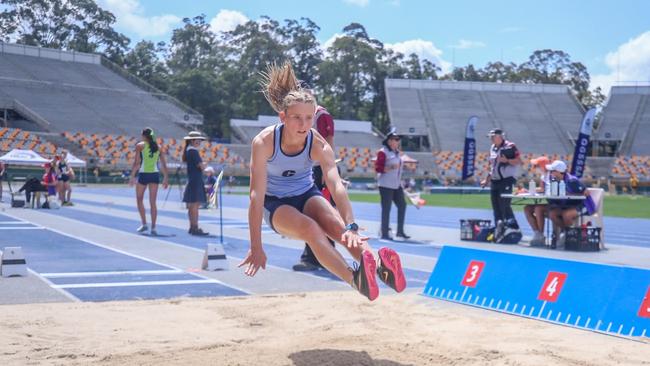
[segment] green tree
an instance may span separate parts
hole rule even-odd
[[[499,61],[495,62],[489,62],[483,69],[479,70],[479,75],[480,73],[482,81],[493,82],[519,82],[520,80],[519,76],[517,72],[517,65],[513,63],[509,63],[505,64]]]
[[[388,113],[387,100],[385,88],[385,78],[392,78],[398,79],[403,78],[409,78],[413,79],[425,77],[417,55],[412,54],[406,62],[404,59],[404,55],[387,48],[378,50],[379,55],[377,69],[371,83],[371,88],[373,96],[369,118],[373,123],[375,127],[381,131],[387,131],[390,123]]]
[[[518,69],[519,76],[522,82],[527,83],[562,84],[570,86],[580,101],[589,99],[589,92],[590,76],[585,66],[579,62],[573,62],[569,54],[560,50],[543,49],[534,51],[530,56],[528,61],[520,65]]]
[[[210,26],[206,21],[206,15],[202,14],[191,18],[183,18],[184,25],[180,28],[173,30],[166,62],[172,73],[179,73],[197,68],[212,69],[218,64],[218,59],[215,34],[210,30]]]
[[[451,73],[444,78],[457,81],[483,81],[481,74],[471,63],[465,67],[455,67]]]
[[[588,90],[587,92],[581,101],[587,110],[588,109],[594,107],[601,107],[605,104],[606,96],[602,92],[601,87],[597,87],[593,90]]]
[[[280,63],[288,58],[279,23],[267,17],[262,17],[260,21],[250,21],[225,34],[222,39],[222,44],[226,52],[228,63],[226,68],[220,71],[224,73],[223,77],[231,91],[232,98],[231,102],[233,115],[238,117],[255,118],[260,114],[270,114],[274,113],[260,92],[259,81],[259,73],[265,69],[267,65],[275,62]]]
[[[142,79],[152,85],[161,90],[166,91],[168,87],[169,71],[160,55],[165,53],[165,45],[162,41],[155,46],[153,42],[144,40],[137,43],[124,57],[124,68],[132,74]]]
[[[424,59],[420,60],[419,56],[415,53],[411,53],[405,61],[403,61],[403,65],[408,71],[406,76],[410,79],[415,79],[434,80],[438,79],[438,74],[441,70],[440,68],[428,59]]]
[[[296,20],[287,19],[279,31],[285,38],[284,47],[288,56],[291,60],[297,77],[308,86],[313,88],[316,84],[318,76],[317,67],[323,60],[323,53],[321,50],[320,44],[316,37],[317,34],[320,29],[313,21],[308,18],[301,18],[300,22]]]
[[[130,41],[126,36],[114,30],[115,16],[110,12],[101,8],[92,0],[0,0],[0,4],[5,8],[0,14],[0,38],[6,42],[14,41],[21,44],[82,52],[102,52],[115,62],[120,63]]]
[[[352,23],[343,29],[344,35],[336,39],[327,51],[328,55],[320,67],[320,89],[325,95],[323,104],[337,117],[345,119],[357,119],[366,120],[371,118],[368,112],[373,95],[372,83],[377,74],[379,50],[384,46],[379,42],[370,38],[362,24]]]
[[[227,116],[227,111],[222,102],[226,100],[225,91],[222,84],[213,71],[204,69],[191,69],[172,75],[170,82],[169,92],[178,99],[194,108],[204,116],[204,129],[209,135],[226,136],[229,134],[228,128],[229,124],[225,123],[221,123]]]

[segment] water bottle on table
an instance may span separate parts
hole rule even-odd
[[[553,196],[557,196],[559,195],[559,191],[558,182],[554,180],[551,183],[551,189],[550,195]]]
[[[528,189],[529,195],[535,195],[536,193],[536,183],[532,178],[529,182]]]

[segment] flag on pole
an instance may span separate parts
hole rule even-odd
[[[223,176],[223,170],[221,170],[213,186],[213,188],[209,198],[209,207],[213,209],[217,208],[219,204],[218,199],[218,192]]]
[[[474,175],[475,168],[476,148],[475,134],[474,133],[476,125],[478,121],[478,116],[473,116],[469,118],[467,123],[463,157],[462,176],[462,180],[465,180]]]
[[[575,148],[571,168],[571,174],[579,178],[582,177],[585,169],[588,150],[588,146],[592,129],[593,123],[596,113],[596,108],[590,108],[585,114],[581,123],[580,132],[575,144]]]

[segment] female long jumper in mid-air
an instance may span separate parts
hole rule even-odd
[[[393,250],[385,247],[378,250],[378,263],[366,238],[358,233],[359,227],[355,222],[350,202],[335,165],[334,153],[323,137],[311,128],[316,106],[315,100],[311,93],[302,89],[291,66],[288,62],[281,66],[271,65],[262,76],[262,86],[265,97],[279,116],[281,123],[266,128],[253,139],[250,166],[250,204],[248,214],[250,233],[250,250],[239,266],[246,266],[245,273],[253,277],[260,268],[265,268],[267,258],[262,246],[261,227],[263,216],[273,229],[282,235],[307,242],[321,264],[332,273],[348,283],[371,301],[378,297],[379,292],[376,277],[398,292],[405,290],[406,282],[399,255]],[[337,205],[336,209],[326,200],[315,186],[312,176],[312,162],[320,163],[326,183]],[[359,264],[355,269],[351,268],[341,254],[328,243],[328,237],[343,245]]]

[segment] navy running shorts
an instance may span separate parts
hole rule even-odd
[[[160,176],[158,172],[150,173],[144,173],[140,172],[139,174],[138,172],[138,184],[144,185],[153,184],[159,184],[160,182]]]
[[[321,191],[314,184],[310,189],[301,195],[281,198],[273,196],[266,195],[264,201],[265,215],[265,220],[270,227],[275,231],[277,231],[273,226],[272,221],[275,210],[283,205],[288,205],[293,207],[302,212],[308,199],[314,196],[322,196]]]

